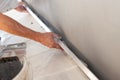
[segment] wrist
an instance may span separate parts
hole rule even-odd
[[[41,42],[42,40],[42,34],[44,33],[36,32],[35,31],[35,35],[34,33],[32,39],[36,41]]]

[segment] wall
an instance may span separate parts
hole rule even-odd
[[[77,53],[78,57],[79,56],[82,54],[88,61],[88,63],[92,70],[103,80],[120,80],[120,34],[120,0],[29,0],[28,3],[29,4],[35,9],[37,13],[43,17],[56,29],[63,35],[66,40],[67,44],[68,42],[71,44],[75,47],[73,50],[78,50],[82,53]]]

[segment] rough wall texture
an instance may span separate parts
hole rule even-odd
[[[78,57],[79,56],[82,54],[88,61],[89,65],[90,65],[92,70],[94,70],[101,79],[108,80],[120,80],[120,34],[120,1],[118,0],[27,0],[28,4],[30,4],[35,11],[50,23],[54,26],[55,30],[56,29],[63,35],[67,42],[71,43],[75,48],[72,50],[78,50],[82,53],[81,54],[77,53]]]

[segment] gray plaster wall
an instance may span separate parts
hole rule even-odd
[[[120,0],[27,0],[27,3],[41,16],[51,24],[54,28],[54,29],[58,30],[66,41],[68,44],[68,42],[71,43],[67,45],[71,46],[75,46],[70,48],[74,51],[78,50],[81,53],[75,53],[79,56],[81,56],[83,55],[86,59],[90,67],[101,80],[120,80]]]

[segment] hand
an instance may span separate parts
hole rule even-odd
[[[26,4],[23,2],[19,2],[18,7],[17,7],[14,9],[20,12],[27,12],[26,8],[22,5]]]
[[[51,32],[46,32],[48,33],[38,33],[36,36],[36,41],[37,41],[50,48],[55,48],[63,50],[55,40],[55,38],[60,38],[60,36],[56,34]]]

